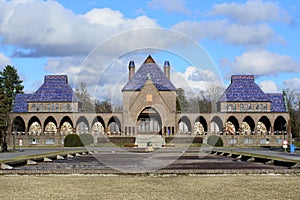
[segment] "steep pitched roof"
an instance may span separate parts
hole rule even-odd
[[[44,82],[42,86],[34,93],[32,95],[28,100],[28,102],[65,102],[69,101],[70,102],[72,101],[79,102],[78,98],[74,93],[72,89],[68,83],[68,80],[67,75],[46,75],[44,79]]]
[[[144,85],[148,78],[151,78],[152,81],[156,87],[159,91],[175,91],[176,89],[174,85],[171,82],[165,75],[158,65],[155,62],[151,56],[149,55],[142,65],[141,66],[136,72],[133,77],[127,83],[122,90],[123,91],[139,91]]]
[[[220,101],[223,102],[269,102],[271,101],[268,95],[263,92],[260,88],[254,81],[254,76],[252,75],[233,75],[231,78],[231,83],[228,88],[227,88]]]
[[[27,112],[28,110],[28,105],[27,101],[31,96],[33,94],[16,94],[15,99],[13,105],[12,113],[13,112]]]
[[[282,93],[267,93],[267,94],[269,97],[272,103],[271,104],[271,112],[287,112],[287,111],[284,98],[284,94]]]

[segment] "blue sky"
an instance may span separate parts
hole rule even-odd
[[[100,98],[104,98],[115,90],[119,91],[127,80],[127,67],[129,60],[135,60],[138,67],[150,52],[159,64],[163,64],[164,60],[169,60],[172,66],[173,81],[176,86],[205,89],[204,82],[229,84],[231,74],[254,74],[257,82],[265,92],[277,92],[287,88],[300,90],[300,61],[299,57],[300,43],[299,33],[300,1],[268,0],[232,1],[166,0],[132,0],[127,2],[114,0],[107,1],[85,0],[68,0],[52,1],[30,0],[0,0],[0,67],[10,64],[16,67],[24,82],[26,92],[33,92],[39,87],[43,80],[43,76],[47,74],[68,74],[70,81],[75,87],[77,82],[85,82],[88,86],[88,90]],[[197,42],[196,52],[202,48],[207,54],[199,52],[199,58],[191,58],[178,47],[184,44],[191,44]],[[214,66],[203,62],[207,58],[211,58]],[[151,33],[153,27],[157,29],[162,29],[160,33]],[[142,29],[148,31],[144,32],[135,31]],[[178,36],[184,33],[184,37]]]

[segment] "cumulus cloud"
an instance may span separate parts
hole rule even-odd
[[[269,93],[275,93],[279,92],[278,88],[275,82],[270,80],[265,80],[267,81],[263,81],[259,83],[259,85],[264,92]]]
[[[223,16],[227,17],[231,20],[240,23],[245,24],[261,22],[280,21],[287,22],[285,23],[290,23],[291,19],[286,11],[284,10],[275,2],[259,0],[249,0],[243,4],[241,3],[223,3],[214,5],[214,6],[211,12],[212,15]]]
[[[297,90],[298,94],[300,91],[300,78],[296,77],[289,79],[283,81],[284,89],[289,89],[290,91]]]
[[[74,88],[79,87],[81,82],[85,83],[88,92],[93,99],[103,100],[104,99],[111,99],[115,105],[121,101],[122,95],[121,91],[124,86],[128,80],[128,65],[129,60],[135,60],[136,64],[136,71],[139,67],[139,63],[142,63],[142,59],[146,59],[133,54],[132,54],[114,58],[103,55],[92,55],[88,57],[78,57],[50,58],[46,65],[46,70],[52,74],[64,74],[68,75],[70,85]]]
[[[210,89],[212,85],[219,86],[221,87],[222,85],[221,81],[219,80],[217,75],[212,71],[205,69],[200,69],[196,67],[192,66],[190,66],[186,68],[184,72],[172,72],[171,75],[171,80],[173,84],[174,84],[176,88],[183,88],[185,91],[197,93],[201,91],[206,91]]]
[[[22,1],[1,1],[0,2],[0,33],[3,44],[12,45],[17,48],[13,56],[65,56],[86,54],[99,43],[115,34],[129,30],[146,27],[158,27],[156,21],[145,16],[139,16],[135,18],[126,18],[123,14],[118,11],[113,10],[109,8],[93,9],[82,15],[77,15],[64,7],[56,1],[42,1],[38,0]],[[119,46],[126,45],[127,41],[123,41]]]
[[[239,45],[247,47],[264,47],[272,42],[285,43],[284,39],[274,31],[268,23],[271,22],[284,22],[288,24],[292,23],[292,19],[285,10],[280,7],[279,4],[272,2],[268,2],[260,0],[251,0],[244,3],[229,3],[215,4],[212,9],[207,15],[208,18],[204,20],[194,21],[183,21],[176,24],[172,27],[174,29],[184,33],[198,40],[209,39],[214,40],[218,40],[225,43],[233,45]]]
[[[152,9],[164,10],[168,12],[177,12],[185,14],[189,14],[189,10],[185,7],[186,1],[184,0],[152,0],[148,2],[148,7]]]
[[[233,62],[228,61],[227,63],[230,63],[231,71],[230,69],[230,74],[252,74],[261,76],[264,75],[277,75],[283,72],[289,73],[300,72],[300,66],[298,63],[294,62],[292,58],[286,55],[278,54],[279,53],[270,52],[266,50],[255,50],[246,52],[239,56],[235,58]]]
[[[227,43],[235,45],[254,46],[264,46],[274,41],[278,42],[282,41],[281,37],[274,32],[271,27],[266,24],[255,24],[257,25],[239,24],[231,23],[226,20],[216,20],[212,21],[186,21],[180,22],[172,27],[172,28],[176,30],[184,33],[198,40],[207,39],[218,40]]]
[[[2,53],[0,53],[0,69],[3,68],[7,65],[11,65],[11,63],[10,58],[9,58]]]

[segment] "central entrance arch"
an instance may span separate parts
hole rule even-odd
[[[154,108],[150,107],[146,107],[139,115],[137,119],[137,126],[138,134],[149,134],[153,135],[156,134],[160,134],[161,136],[162,130],[162,123],[161,118],[159,114]]]

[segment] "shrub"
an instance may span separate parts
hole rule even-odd
[[[64,146],[67,147],[71,147],[84,146],[79,136],[80,135],[74,134],[70,134],[66,136],[64,140]]]
[[[80,134],[79,136],[81,140],[81,141],[85,147],[86,146],[94,143],[94,139],[92,135],[90,134]]]
[[[222,138],[216,135],[212,135],[210,136],[209,136],[207,140],[207,144],[211,145],[212,146],[219,147],[223,146],[223,140],[221,139]]]

